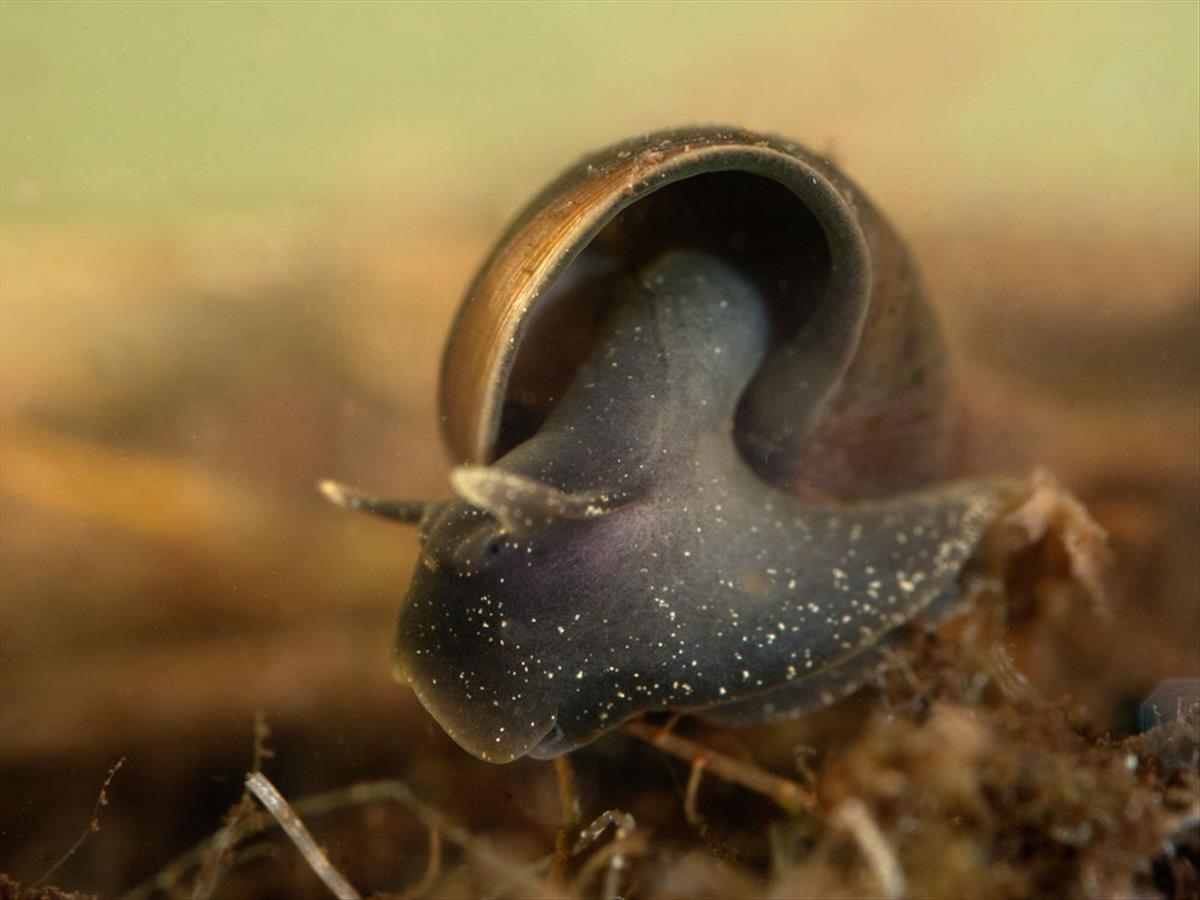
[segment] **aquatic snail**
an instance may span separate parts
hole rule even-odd
[[[397,627],[395,668],[442,727],[465,749],[488,761],[552,757],[581,746],[644,710],[686,711],[729,723],[756,723],[825,703],[860,685],[904,624],[954,607],[959,572],[998,511],[993,483],[961,481],[957,419],[941,336],[904,246],[856,186],[827,162],[786,140],[729,128],[695,128],[644,135],[593,154],[553,182],[518,215],[467,291],[443,357],[440,401],[445,437],[456,462],[453,499],[442,502],[380,502],[330,482],[323,489],[337,502],[417,525],[422,549]]]

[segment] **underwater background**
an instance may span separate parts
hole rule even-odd
[[[269,773],[288,797],[396,776],[515,860],[533,858],[552,842],[559,815],[552,771],[530,760],[495,768],[462,754],[390,675],[392,626],[417,550],[411,531],[339,513],[315,493],[316,480],[331,476],[385,496],[438,498],[449,490],[434,405],[439,352],[461,293],[508,218],[539,187],[586,151],[631,134],[687,123],[728,123],[792,137],[829,156],[867,191],[910,244],[947,332],[974,424],[976,467],[1022,473],[1043,464],[1084,500],[1109,533],[1117,559],[1113,625],[1052,598],[1042,627],[1013,650],[1021,670],[1043,695],[1081,705],[1094,732],[1119,739],[1138,731],[1138,705],[1165,679],[1200,679],[1200,7],[1193,3],[1027,4],[7,3],[0,8],[0,871],[28,884],[50,869],[87,826],[105,773],[122,756],[95,834],[52,875],[53,884],[108,896],[130,888],[215,829],[241,794],[259,712],[271,728]],[[317,836],[361,890],[398,890],[425,870],[426,830],[403,811],[370,807],[326,820]],[[623,743],[581,764],[595,811],[622,802],[653,823],[671,853],[706,852],[673,832],[681,784],[627,798],[604,793],[626,766]],[[281,841],[228,882],[236,896],[307,895],[320,886]],[[748,893],[755,883],[691,878],[679,863],[680,881],[645,893],[683,896],[708,884]],[[442,890],[476,892],[465,874]]]

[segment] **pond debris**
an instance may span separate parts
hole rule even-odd
[[[1093,613],[1106,622],[1112,622],[1112,598],[1108,582],[1113,566],[1113,558],[1106,531],[1093,517],[1081,501],[1062,485],[1048,469],[1038,466],[1031,475],[1028,495],[1004,518],[1003,525],[1010,531],[1010,554],[1051,538],[1061,546],[1066,557],[1071,578],[1082,587]]]
[[[797,782],[769,772],[753,764],[717,752],[643,720],[635,720],[620,726],[623,732],[643,740],[660,750],[693,764],[703,758],[705,768],[722,778],[767,797],[788,812],[796,812],[812,808],[816,799]]]
[[[897,900],[906,894],[906,882],[903,871],[890,844],[863,802],[855,797],[842,802],[832,813],[831,822],[834,827],[843,829],[852,836],[876,876],[882,895],[890,900]]]
[[[501,894],[518,887],[524,896],[549,897],[552,893],[544,886],[540,877],[549,867],[549,856],[525,867],[515,863],[433,807],[418,798],[406,784],[396,779],[358,783],[342,788],[302,798],[289,805],[295,817],[314,818],[344,809],[383,803],[396,803],[408,809],[431,831],[439,834],[438,843],[443,839],[455,844],[496,874]],[[124,895],[126,900],[144,900],[159,893],[172,895],[190,872],[198,868],[224,829],[206,838],[170,862],[155,874]],[[254,814],[234,824],[234,843],[284,825],[278,819],[260,814]]]
[[[225,826],[214,837],[201,862],[191,893],[192,900],[207,900],[212,897],[225,873],[232,864],[230,859],[239,841],[238,825],[257,810],[247,787],[237,802],[225,816]],[[255,712],[252,749],[251,772],[260,772],[265,761],[274,757],[274,752],[267,745],[270,732],[264,713],[260,710]]]
[[[708,764],[709,756],[700,756],[693,759],[684,796],[684,814],[689,824],[703,836],[706,830],[704,821],[697,808],[697,798],[703,773]]]
[[[646,845],[640,841],[635,843],[633,839],[636,829],[636,823],[633,816],[620,810],[611,809],[603,812],[581,833],[574,852],[578,854],[597,842],[610,825],[614,831],[613,841],[604,848],[591,856],[578,873],[571,892],[575,896],[582,896],[586,887],[600,869],[605,868],[602,896],[607,900],[612,900],[621,896],[620,885],[622,877],[628,866],[628,857],[632,852],[643,853]]]
[[[429,850],[426,869],[419,882],[399,895],[407,900],[414,900],[421,897],[430,892],[440,879],[442,871],[442,833],[440,827],[432,826],[428,829],[429,837]]]
[[[122,756],[110,767],[98,793],[93,809],[90,821],[87,827],[75,842],[53,865],[30,885],[30,891],[45,883],[80,849],[93,833],[100,832],[100,808],[107,806],[109,802],[107,791],[116,775],[125,764],[126,757]]]
[[[304,824],[282,795],[262,772],[253,772],[246,778],[246,786],[277,820],[289,838],[298,848],[311,868],[339,900],[361,900],[361,895],[332,864],[317,844]]]
[[[561,809],[562,821],[555,838],[555,850],[550,869],[550,879],[556,883],[563,884],[579,833],[582,814],[582,810],[574,768],[568,755],[562,755],[553,760],[558,795]]]

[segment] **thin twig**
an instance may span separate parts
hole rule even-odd
[[[262,771],[263,764],[266,760],[275,758],[275,752],[267,746],[267,742],[271,732],[266,720],[265,714],[259,709],[255,714],[251,771],[256,772]]]
[[[607,865],[603,894],[605,898],[615,898],[619,896],[620,877],[627,866],[626,854],[631,850],[630,840],[636,828],[636,822],[633,815],[613,808],[602,813],[581,833],[574,851],[575,855],[598,841],[608,827],[613,826],[614,838],[611,844],[593,855],[582,868],[577,877],[571,893],[578,895],[601,867]],[[640,844],[635,848],[641,852]]]
[[[636,828],[636,821],[631,814],[615,809],[611,809],[603,812],[585,829],[581,833],[573,853],[578,854],[593,844],[597,842],[609,825],[613,826],[617,838],[622,838]]]
[[[690,762],[703,757],[707,769],[719,777],[767,797],[789,813],[812,809],[815,804],[815,797],[796,782],[768,772],[754,765],[727,756],[641,720],[636,720],[621,726],[624,732],[647,742],[666,753]]]
[[[879,883],[882,892],[888,900],[897,900],[906,894],[906,880],[902,869],[891,846],[864,804],[858,799],[852,798],[841,803],[833,813],[832,822],[849,833],[855,841]]]
[[[818,755],[818,749],[805,745],[795,745],[792,750],[793,761],[797,772],[802,780],[801,782],[805,789],[811,792],[816,783],[816,776],[810,760],[814,760]]]
[[[637,833],[614,838],[612,842],[592,855],[580,870],[570,889],[569,896],[583,896],[587,886],[602,868],[606,868],[606,872],[601,896],[608,900],[618,900],[622,895],[620,889],[621,876],[627,867],[627,857],[633,855],[643,855],[647,852],[645,842],[641,835]]]
[[[124,765],[126,759],[123,755],[111,766],[103,782],[94,805],[91,818],[88,826],[72,846],[40,877],[30,885],[30,890],[45,882],[74,855],[92,834],[100,830],[99,817],[100,808],[108,804],[107,790],[117,773]]]
[[[481,893],[479,900],[495,900],[506,895],[518,880],[536,888],[525,887],[524,891],[529,891],[530,895],[547,899],[561,897],[561,892],[553,892],[536,880],[536,877],[546,874],[552,861],[552,855],[547,855],[514,871],[517,874],[501,873],[502,877],[491,884],[489,890]]]
[[[437,882],[441,875],[442,857],[442,838],[440,828],[435,826],[429,829],[429,854],[425,873],[417,884],[403,893],[406,898],[419,898],[428,892]]]
[[[208,900],[213,894],[222,877],[230,867],[228,861],[240,838],[239,827],[246,817],[255,814],[255,807],[248,793],[244,791],[238,802],[232,807],[226,817],[226,824],[213,838],[199,866],[199,872],[193,884],[191,896],[192,900]]]
[[[564,755],[555,758],[553,762],[555,771],[564,825],[569,824],[577,827],[581,818],[581,806],[574,769],[568,757]]]
[[[396,803],[408,809],[428,828],[438,828],[443,837],[502,875],[504,879],[520,888],[524,896],[547,896],[548,892],[537,877],[549,865],[550,856],[526,866],[516,866],[494,851],[483,842],[414,795],[407,785],[397,780],[358,783],[345,788],[303,798],[292,804],[296,814],[312,819],[341,809],[385,802]],[[200,863],[215,837],[210,835],[170,862],[157,873],[135,887],[125,896],[125,900],[145,900],[157,892],[172,893],[180,882]],[[261,813],[241,821],[238,827],[238,840],[242,840],[279,826],[277,821]]]
[[[556,835],[554,855],[550,867],[550,879],[558,885],[564,881],[572,853],[572,849],[580,827],[581,807],[573,766],[566,755],[555,757],[553,761],[562,814],[562,822]]]
[[[699,832],[703,835],[706,829],[705,823],[697,808],[697,796],[703,773],[708,763],[708,756],[700,756],[693,759],[684,797],[684,812],[686,820]]]
[[[442,858],[442,840],[440,828],[429,828],[429,850],[426,870],[419,882],[399,893],[393,893],[385,891],[377,891],[373,896],[374,900],[416,900],[431,890],[441,876]]]
[[[246,777],[246,786],[277,820],[287,835],[301,852],[311,868],[339,900],[361,900],[361,895],[336,869],[318,846],[303,822],[271,782],[260,772],[253,772]]]
[[[244,788],[240,798],[227,815],[225,827],[215,835],[200,865],[191,893],[192,900],[208,900],[215,892],[221,880],[234,864],[234,851],[240,838],[239,823],[257,811],[248,789]],[[260,710],[255,713],[253,732],[251,771],[260,772],[264,762],[274,757],[274,753],[267,745],[270,732],[264,713]]]
[[[659,734],[664,735],[673,732],[677,724],[682,720],[684,714],[676,712],[677,713],[671,713],[659,727]]]
[[[1010,702],[1024,702],[1037,707],[1046,708],[1051,704],[1018,669],[1011,655],[1001,642],[996,642],[990,646],[984,659],[987,667],[987,672]]]

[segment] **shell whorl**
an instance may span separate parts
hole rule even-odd
[[[673,248],[722,253],[755,280],[772,309],[773,333],[770,351],[738,408],[736,433],[741,452],[762,477],[800,494],[838,498],[882,497],[953,475],[956,438],[941,336],[924,298],[921,282],[900,240],[859,189],[830,163],[790,141],[737,129],[706,127],[657,132],[624,141],[587,156],[546,187],[518,214],[476,276],[460,309],[443,357],[439,400],[445,439],[456,462],[487,465],[537,430],[590,349],[592,325],[602,316],[613,279]]]

